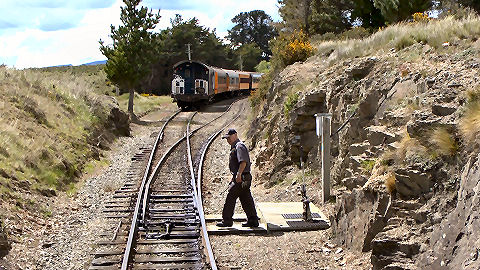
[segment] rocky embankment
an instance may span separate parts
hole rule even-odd
[[[335,212],[332,218],[332,240],[347,248],[370,253],[373,269],[480,269],[480,243],[478,239],[479,215],[480,160],[478,140],[466,140],[459,127],[468,111],[468,105],[479,100],[472,99],[479,91],[478,73],[480,49],[480,41],[460,40],[433,50],[429,45],[416,44],[399,51],[392,50],[387,54],[351,59],[330,63],[325,62],[326,56],[317,55],[302,63],[297,63],[286,68],[274,79],[272,88],[251,127],[252,144],[258,153],[256,164],[261,170],[258,176],[268,187],[281,182],[286,173],[297,169],[301,148],[311,171],[318,172],[318,140],[315,133],[314,113],[332,113],[332,175]],[[291,109],[285,110],[292,94],[298,96],[298,102],[289,105]],[[310,184],[318,180],[318,174],[310,178]],[[345,123],[344,128],[336,132]]]

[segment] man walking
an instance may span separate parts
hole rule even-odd
[[[223,221],[217,224],[218,227],[231,227],[233,224],[233,216],[237,198],[240,198],[241,205],[247,216],[247,222],[242,224],[243,227],[258,227],[259,225],[258,219],[253,198],[250,191],[252,176],[250,172],[251,165],[248,150],[244,143],[239,140],[235,129],[229,129],[227,133],[221,138],[226,138],[231,147],[229,161],[229,169],[233,176],[228,192],[222,214]]]

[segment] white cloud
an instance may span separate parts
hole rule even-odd
[[[27,29],[15,32],[11,31],[0,36],[0,62],[4,62],[8,65],[18,68],[39,67],[69,64],[78,65],[86,62],[104,59],[104,57],[99,50],[99,39],[108,40],[108,36],[110,32],[110,24],[118,25],[120,22],[119,18],[121,1],[120,0],[112,6],[108,8],[94,9],[87,11],[77,27],[66,30],[52,31],[42,31],[38,29]],[[16,58],[15,62],[7,62],[6,60],[12,61]]]
[[[112,6],[107,8],[89,9],[83,9],[81,19],[74,25],[61,27],[45,19],[48,13],[35,17],[33,23],[29,24],[28,28],[12,28],[0,30],[0,62],[18,68],[41,67],[68,64],[77,65],[93,61],[105,59],[99,50],[99,39],[105,40],[107,44],[111,42],[109,37],[111,24],[120,25],[120,8],[123,4],[122,0],[117,0]],[[200,25],[215,29],[218,36],[223,37],[227,35],[227,30],[233,27],[232,18],[239,13],[258,9],[263,10],[275,20],[279,20],[276,0],[260,1],[256,0],[230,1],[221,1],[205,0],[202,5],[196,3],[192,8],[180,10],[168,9],[162,9],[160,13],[162,17],[157,29],[164,29],[170,26],[170,19],[178,13],[186,20],[196,16]],[[45,0],[41,3],[55,5],[62,1],[50,2]],[[95,5],[95,0],[90,0],[83,6]],[[39,29],[49,30],[49,26],[52,31],[43,31]],[[78,9],[83,7],[72,5]],[[0,28],[3,22],[0,18]],[[65,9],[66,5],[58,8]],[[141,3],[146,5],[149,1]],[[161,3],[156,5],[161,7]]]

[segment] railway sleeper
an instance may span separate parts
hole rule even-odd
[[[193,213],[197,211],[196,210],[194,207],[180,208],[154,208],[152,207],[148,209],[150,213],[168,213],[185,212],[189,212]]]
[[[178,200],[172,199],[150,199],[150,203],[184,203],[193,202],[193,198],[189,198],[187,199],[176,199]]]
[[[119,194],[117,193],[138,193],[138,189],[119,189],[121,190],[117,190],[113,193]]]
[[[165,239],[161,240],[143,239],[139,239],[137,242],[138,245],[161,245],[168,244],[172,245],[189,244],[197,244],[199,240],[195,239]],[[118,239],[114,241],[107,240],[105,241],[98,241],[96,244],[100,246],[107,246],[112,245],[110,246],[119,245],[125,245],[126,241],[126,239],[125,238],[120,240]]]
[[[117,266],[91,266],[87,269],[90,270],[118,270],[119,267]]]
[[[167,219],[165,220],[174,219],[195,219],[199,216],[194,212],[184,214],[178,213],[166,213],[164,212],[160,213],[150,212],[148,216],[157,219]]]
[[[170,223],[174,225],[174,226],[189,225],[196,225],[200,223],[201,222],[197,219],[181,219],[179,220],[168,220],[168,223]],[[167,221],[163,220],[159,221],[151,221],[151,220],[146,223],[147,226],[158,226],[163,225],[161,226],[166,226]]]
[[[159,263],[188,262],[198,262],[202,260],[202,258],[200,257],[194,256],[174,257],[167,257],[169,258],[163,257],[153,257],[135,256],[134,261],[136,263]]]
[[[198,226],[175,226],[172,231],[194,231],[198,230]],[[163,226],[152,226],[154,227],[142,228],[141,227],[140,231],[144,231],[153,232],[151,231],[159,232],[163,232],[165,231],[165,227]]]
[[[148,248],[140,248],[136,250],[136,254],[172,254],[193,253],[198,253],[198,248],[172,248],[168,249],[156,248],[150,248],[146,247]],[[124,254],[124,248],[120,249],[116,248],[116,249],[105,250],[96,252],[91,255],[95,255],[95,258],[107,256],[120,255]]]
[[[134,209],[130,207],[126,208],[114,209],[106,209],[101,212],[105,213],[120,212],[133,212]]]
[[[193,198],[193,194],[151,194],[150,197],[152,199],[157,199],[174,198]]]
[[[202,265],[200,264],[175,264],[161,265],[161,266],[153,264],[148,264],[144,265],[136,265],[132,268],[135,270],[147,270],[154,269],[171,270],[175,270],[182,269],[180,270],[187,269],[204,269]]]
[[[122,261],[119,259],[111,259],[95,258],[97,259],[93,259],[91,265],[94,266],[111,266],[119,264]]]
[[[108,208],[125,208],[133,206],[131,202],[115,202],[118,204],[108,204],[103,207]]]
[[[184,232],[172,231],[171,233],[166,236],[163,235],[165,234],[155,233],[146,233],[145,235],[145,239],[171,239],[188,238],[192,239],[195,238],[195,239],[199,237],[200,236],[199,232]]]

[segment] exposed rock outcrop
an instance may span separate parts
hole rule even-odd
[[[350,192],[342,194],[338,200],[335,209],[335,214],[332,226],[337,244],[360,251],[367,251],[371,250],[371,242],[375,235],[383,229],[386,224],[385,212],[387,212],[389,204],[389,198],[388,194],[373,192],[359,188]]]
[[[315,132],[314,113],[332,113],[332,157],[331,180],[337,195],[334,215],[331,219],[335,242],[348,248],[371,253],[373,269],[408,269],[449,266],[443,269],[477,269],[480,253],[480,243],[477,239],[480,201],[479,186],[480,161],[471,160],[459,182],[459,174],[467,155],[477,150],[467,147],[456,148],[457,153],[450,156],[439,154],[438,147],[439,139],[432,139],[433,131],[439,127],[445,128],[456,143],[461,141],[456,127],[461,117],[467,88],[478,86],[477,71],[467,68],[478,61],[473,57],[461,58],[435,53],[412,62],[405,62],[401,53],[394,52],[388,56],[351,58],[326,65],[318,55],[303,63],[289,66],[276,78],[264,104],[253,124],[251,134],[263,172],[259,177],[272,185],[285,176],[286,167],[298,162],[300,154],[307,158],[306,165],[315,172],[319,165],[318,154],[320,150]],[[286,114],[283,110],[288,93],[298,92],[298,102]],[[423,52],[425,48],[418,44],[407,50]],[[454,233],[444,236],[445,231]]]
[[[417,265],[420,269],[480,269],[480,168],[480,154],[470,157],[463,170],[460,181],[458,193],[458,199],[455,209],[444,218],[431,234],[430,241],[426,252],[419,259]]]
[[[4,256],[8,253],[11,248],[11,244],[9,242],[7,238],[7,235],[4,229],[3,224],[0,223],[0,258]]]

